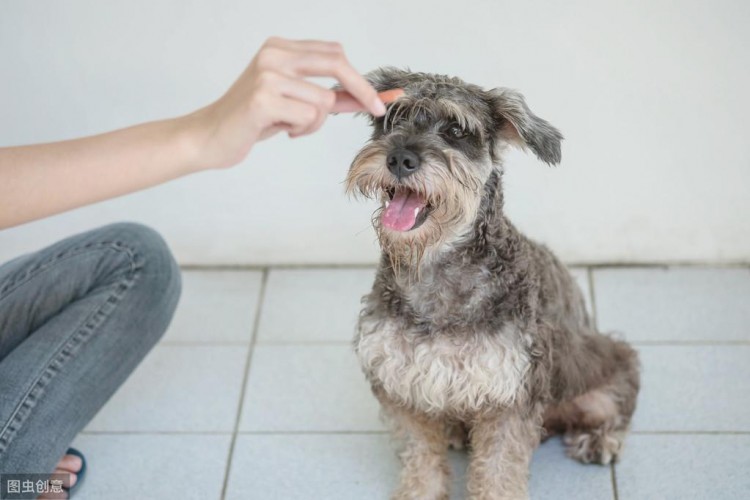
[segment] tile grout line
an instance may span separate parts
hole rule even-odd
[[[750,340],[741,340],[627,340],[631,345],[640,346],[744,346],[750,345]],[[352,341],[340,340],[265,340],[256,342],[257,346],[283,347],[294,346],[320,346],[333,345],[337,346],[346,345],[350,345]],[[215,346],[238,347],[245,347],[249,346],[249,342],[237,341],[166,341],[158,343],[160,347],[211,347]],[[595,315],[591,313],[592,320],[596,323]]]
[[[276,431],[270,430],[266,431],[260,430],[254,431],[240,431],[239,435],[266,435],[277,436],[290,435],[294,436],[307,435],[319,436],[336,435],[385,435],[389,434],[389,430],[322,430],[318,431],[314,430],[298,430]]]
[[[613,500],[619,500],[619,494],[617,486],[617,477],[615,463],[614,461],[610,463],[610,472],[611,480],[613,491]]]
[[[224,500],[226,495],[230,474],[239,428],[241,415],[243,408],[247,383],[252,360],[252,356],[257,342],[258,331],[267,289],[267,285],[269,273],[269,268],[265,267],[262,272],[262,276],[255,316],[252,329],[252,334],[245,363],[243,378],[239,398],[238,407],[228,453],[224,478],[222,486],[220,499]]]
[[[225,341],[199,340],[195,341],[187,340],[175,340],[171,341],[164,341],[159,343],[160,346],[175,347],[195,347],[218,346],[247,347],[251,343],[248,341]]]
[[[334,435],[339,434],[362,435],[368,435],[389,434],[388,430],[252,430],[250,431],[238,431],[237,435]],[[146,430],[125,431],[119,430],[87,430],[81,432],[82,435],[214,435],[231,436],[234,431],[184,431]],[[628,434],[643,436],[750,436],[750,430],[737,431],[733,430],[722,431],[702,430],[688,430],[684,431],[672,430],[632,430]]]
[[[315,270],[337,270],[376,269],[378,265],[378,261],[371,263],[337,263],[333,262],[315,263],[290,263],[266,264],[180,264],[181,269],[188,271],[236,271],[261,272],[267,270],[304,270],[308,269]]]
[[[708,430],[635,430],[630,432],[631,435],[642,435],[646,436],[655,435],[682,435],[686,436],[705,435],[719,435],[726,436],[733,435],[737,436],[750,435],[750,430],[741,431],[729,430],[724,431]]]
[[[655,340],[630,340],[628,341],[631,345],[644,346],[741,346],[750,345],[750,340],[667,340],[663,341]]]
[[[260,341],[257,345],[265,347],[285,347],[316,346],[341,346],[352,345],[352,341],[338,340],[294,340],[288,341],[280,340],[272,341]]]
[[[159,430],[137,430],[133,431],[119,430],[85,430],[80,432],[81,435],[98,435],[102,436],[113,435],[141,435],[145,436],[162,435],[186,435],[205,436],[209,435],[216,436],[232,436],[232,431],[201,431]]]
[[[674,347],[697,346],[750,346],[750,340],[632,340],[624,339],[631,345],[641,347]],[[292,347],[345,346],[350,345],[352,341],[338,340],[268,340],[256,342],[255,346],[272,347]],[[178,348],[187,347],[248,347],[250,342],[228,341],[167,341],[159,343],[160,347]]]
[[[218,264],[184,263],[179,266],[186,271],[254,271],[300,269],[375,269],[378,265],[378,261],[371,262],[353,262],[349,263],[335,262],[313,262],[244,264],[240,263]],[[621,262],[615,261],[600,262],[568,261],[562,263],[569,268],[616,269],[660,269],[683,268],[708,268],[731,269],[750,269],[750,261],[738,260],[723,262],[701,261],[668,261]]]

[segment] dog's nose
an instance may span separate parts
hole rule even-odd
[[[389,171],[399,179],[406,177],[414,173],[419,168],[420,164],[419,156],[415,153],[407,149],[401,148],[392,151],[387,158],[387,163]]]

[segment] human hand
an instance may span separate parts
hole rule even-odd
[[[195,143],[195,168],[200,169],[227,167],[236,164],[246,156],[255,143],[285,130],[293,138],[315,132],[321,127],[329,113],[363,109],[377,116],[385,114],[385,107],[374,89],[349,63],[340,44],[334,42],[312,41],[295,41],[271,37],[264,44],[246,69],[228,91],[216,102],[185,117]],[[344,92],[336,92],[304,79],[312,76],[333,77],[341,86]]]

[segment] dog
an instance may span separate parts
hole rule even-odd
[[[541,161],[551,165],[560,163],[562,135],[557,129],[531,112],[521,94],[506,88],[487,90],[454,77],[384,67],[366,75],[377,91],[401,88],[405,93],[389,106],[384,117],[371,117],[372,138],[355,157],[346,177],[346,191],[381,202],[372,219],[383,252],[372,291],[364,297],[353,347],[384,415],[403,442],[401,478],[393,499],[448,499],[450,479],[447,451],[449,446],[470,448],[466,488],[471,499],[528,499],[529,463],[534,450],[545,436],[563,432],[568,455],[582,462],[608,464],[619,456],[635,406],[639,385],[639,364],[636,352],[627,343],[597,332],[586,311],[583,295],[564,266],[546,247],[523,236],[503,214],[503,154],[510,145],[532,151]]]

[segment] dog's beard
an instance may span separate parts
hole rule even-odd
[[[440,249],[450,246],[471,228],[479,206],[482,180],[476,177],[477,169],[472,167],[463,157],[450,150],[443,151],[442,155],[425,155],[420,171],[400,181],[396,180],[386,167],[386,150],[382,144],[374,142],[364,147],[354,159],[346,180],[347,193],[381,201],[380,206],[373,214],[372,220],[381,248],[388,257],[394,270],[419,270],[421,263]],[[418,210],[417,214],[406,214],[396,222],[394,212],[399,210]],[[396,207],[390,206],[391,202],[401,204]]]

